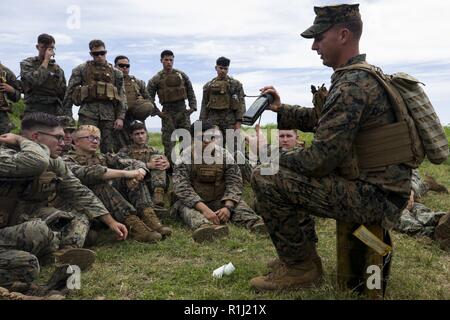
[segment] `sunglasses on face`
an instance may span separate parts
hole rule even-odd
[[[83,136],[78,138],[81,139],[85,139],[89,140],[89,142],[95,143],[96,141],[98,144],[101,140],[101,138],[97,136],[91,135],[89,136]]]
[[[64,141],[64,135],[56,135],[40,131],[36,131],[40,134],[41,134],[45,135],[50,136],[56,139],[59,143]]]
[[[130,68],[130,64],[119,64],[117,65],[121,68]]]
[[[107,52],[108,51],[97,51],[91,52],[93,51],[89,52],[92,54],[90,55],[97,56],[105,56]]]

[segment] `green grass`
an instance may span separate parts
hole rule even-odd
[[[269,293],[257,294],[249,288],[249,280],[253,277],[268,272],[264,264],[275,257],[274,247],[268,238],[254,235],[241,228],[230,225],[230,236],[226,239],[206,244],[197,244],[192,240],[191,232],[178,221],[169,218],[165,221],[173,227],[174,233],[172,237],[156,244],[144,244],[131,241],[120,242],[108,241],[110,234],[102,235],[103,242],[96,247],[97,260],[91,270],[82,274],[81,289],[73,292],[68,297],[72,299],[94,299],[98,298],[117,299],[317,299],[361,299],[350,292],[339,290],[336,285],[336,261],[335,220],[317,219],[317,231],[319,238],[318,250],[322,258],[326,275],[324,283],[319,288],[289,293]],[[393,231],[394,253],[391,276],[386,299],[450,299],[450,254],[441,250],[432,240],[425,238],[414,238]],[[450,159],[444,165],[436,166],[426,161],[419,169],[422,174],[428,173],[450,188]],[[436,210],[448,211],[450,204],[450,196],[431,192],[423,198],[424,204]],[[214,279],[211,274],[214,269],[231,261],[236,267],[235,273],[221,279]],[[162,151],[160,133],[151,133],[150,144]],[[247,185],[244,191],[244,198],[249,204],[253,203],[253,192]],[[44,268],[39,281],[45,281],[53,268]],[[311,134],[301,135],[309,143],[312,138]],[[446,128],[447,136],[450,137],[450,128]]]

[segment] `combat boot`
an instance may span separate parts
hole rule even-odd
[[[440,193],[444,193],[448,194],[449,193],[447,188],[443,185],[436,182],[436,181],[432,176],[426,175],[424,180],[425,180],[426,185],[427,185],[429,190],[434,191]]]
[[[153,196],[153,200],[154,204],[160,206],[164,206],[164,189],[160,187],[155,187],[157,188],[154,188]]]
[[[138,216],[130,214],[126,218],[124,222],[128,229],[130,233],[130,237],[137,241],[153,243],[162,240],[162,235],[155,231],[150,229]]]
[[[227,236],[229,234],[229,230],[227,225],[202,224],[202,225],[193,232],[192,236],[195,242],[200,243],[202,243],[208,241],[213,241],[213,240]]]
[[[265,276],[260,276],[252,279],[250,282],[251,287],[257,291],[295,290],[305,288],[310,288],[319,284],[322,280],[323,272],[321,266],[312,255],[303,261],[298,263],[289,265],[282,263],[274,270]]]
[[[448,213],[441,217],[440,219],[436,228],[435,227],[435,231],[434,235],[436,240],[439,244],[440,248],[446,251],[450,251],[450,213]]]
[[[263,235],[268,235],[268,232],[264,222],[262,221],[257,221],[257,222],[253,224],[250,228],[250,231],[253,233]]]
[[[162,225],[153,208],[147,207],[142,210],[141,214],[141,218],[144,223],[151,229],[156,231],[162,235],[163,236],[170,236],[173,230],[169,227]]]
[[[53,253],[53,255],[55,258],[55,263],[60,264],[65,264],[74,265],[78,266],[81,270],[85,270],[91,267],[95,260],[96,255],[94,251],[87,249],[83,248],[79,248],[71,246],[67,246]]]
[[[277,257],[269,261],[268,261],[266,265],[269,270],[273,271],[279,268],[283,265],[283,263],[280,258]],[[314,252],[312,255],[312,258],[315,262],[318,269],[320,273],[323,273],[323,268],[322,264],[321,259],[317,253],[318,252]]]

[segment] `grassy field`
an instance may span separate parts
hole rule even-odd
[[[340,291],[336,285],[336,248],[335,221],[317,218],[317,231],[319,238],[318,250],[323,260],[326,281],[319,288],[289,293],[271,293],[257,294],[249,288],[249,280],[253,277],[267,272],[265,263],[275,257],[275,250],[270,240],[266,237],[254,235],[243,229],[230,225],[230,236],[223,240],[205,244],[197,244],[192,239],[190,231],[174,218],[169,217],[164,221],[173,227],[174,233],[172,237],[156,244],[143,244],[132,241],[116,242],[109,239],[110,235],[106,234],[102,236],[103,241],[94,249],[97,254],[97,261],[89,271],[82,274],[81,289],[73,292],[68,297],[72,299],[249,299],[361,299],[347,291]],[[393,232],[394,251],[391,278],[386,299],[450,299],[450,254],[441,250],[432,240],[425,238],[415,238]],[[450,159],[444,165],[436,166],[426,162],[419,168],[422,174],[428,173],[450,188]],[[424,199],[424,204],[436,210],[448,211],[450,207],[450,196],[431,192]],[[235,273],[221,279],[214,279],[211,274],[214,269],[231,261],[236,267]],[[150,144],[162,150],[159,133],[152,133]],[[253,203],[253,194],[250,187],[246,186],[243,197],[249,204]],[[44,267],[40,280],[44,281],[53,269]],[[307,141],[311,141],[311,134],[303,137]],[[450,129],[447,127],[447,136],[450,137]]]

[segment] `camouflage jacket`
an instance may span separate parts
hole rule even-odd
[[[46,68],[41,65],[43,60],[38,57],[30,57],[20,62],[20,73],[25,103],[28,104],[37,104],[41,103],[46,104],[52,104],[56,102],[60,103],[62,105],[66,91],[66,79],[62,68],[52,60],[48,63],[48,68]],[[71,107],[70,109],[70,116],[71,114]]]
[[[150,161],[152,156],[157,155],[161,155],[163,154],[159,151],[147,145],[145,147],[141,148],[133,144],[126,147],[121,148],[117,154],[117,156],[121,157],[122,158],[130,158],[138,160],[147,163]],[[138,153],[139,155],[135,154]]]
[[[310,148],[283,153],[280,157],[280,164],[306,176],[321,177],[331,174],[341,175],[341,169],[351,156],[354,149],[353,143],[360,129],[368,124],[375,125],[381,125],[395,122],[395,114],[387,95],[377,80],[366,72],[359,70],[349,70],[332,74],[331,86],[320,117],[318,120],[313,108],[307,108],[283,104],[278,113],[278,129],[293,129],[297,128],[303,131],[313,132],[317,123],[315,135]],[[399,193],[408,198],[411,188],[411,169],[403,165],[391,165],[381,172],[360,171],[358,179],[379,186],[382,190]],[[350,60],[347,65],[365,61],[365,55],[358,55]]]
[[[118,91],[121,101],[117,103],[109,102],[83,102],[80,107],[78,114],[94,119],[113,121],[117,119],[124,119],[128,107],[127,107],[123,77],[123,73],[119,70],[113,68],[114,72],[114,84]],[[72,74],[70,78],[66,94],[64,100],[64,104],[65,108],[71,108],[73,104],[72,97],[74,91],[77,86],[81,86],[86,84],[86,70],[87,64],[83,63],[72,70]]]
[[[147,171],[146,165],[142,162],[128,158],[121,157],[117,155],[108,153],[106,154],[97,153],[92,155],[86,155],[77,153],[75,149],[63,157],[63,159],[76,176],[80,179],[82,183],[88,186],[98,184],[104,183],[103,176],[108,168],[122,170],[132,170],[141,168]]]
[[[241,121],[246,110],[245,101],[245,95],[242,84],[237,80],[229,76],[226,77],[226,78],[230,85],[230,96],[236,95],[239,101],[239,108],[236,110],[226,110],[226,112],[232,114],[233,122],[234,123]],[[204,120],[208,119],[208,116],[213,113],[219,110],[212,110],[207,108],[208,104],[210,100],[210,90],[211,84],[219,78],[215,77],[210,81],[205,84],[203,88],[203,94],[201,108],[200,119]]]
[[[192,181],[193,162],[191,157],[192,153],[192,148],[190,147],[182,151],[181,157],[174,163],[173,174],[173,184],[176,197],[187,207],[194,208],[196,203],[205,201],[195,192]],[[215,146],[216,155],[222,153],[223,159],[225,186],[225,191],[221,199],[216,199],[222,201],[231,200],[237,203],[241,200],[241,198],[243,187],[243,183],[240,170],[233,157],[230,153],[221,147]]]
[[[9,69],[0,63],[0,77],[4,77],[6,79],[6,83],[13,87],[15,89],[13,93],[8,93],[6,94],[7,98],[13,102],[16,102],[20,100],[21,96],[21,85],[20,81],[18,81],[14,73]]]
[[[192,84],[189,78],[185,73],[181,71],[176,69],[172,69],[172,72],[176,72],[180,73],[183,78],[185,85],[189,107],[192,109],[197,110],[197,102]],[[156,106],[155,99],[157,92],[160,87],[161,76],[164,72],[164,70],[161,70],[154,76],[148,81],[147,88],[150,98],[154,105]]]
[[[9,178],[36,177],[45,172],[49,164],[49,152],[35,142],[25,139],[20,144],[20,151],[2,146],[0,144],[0,177]]]

